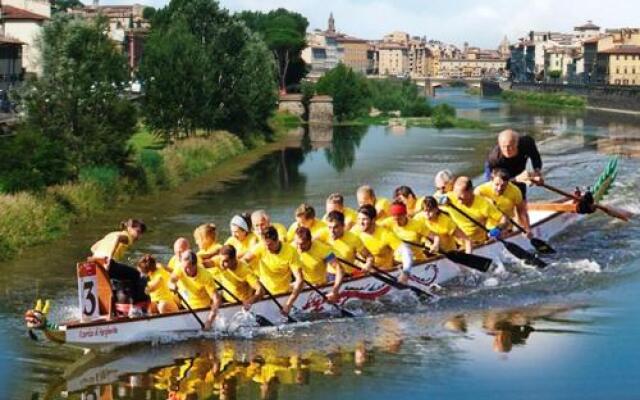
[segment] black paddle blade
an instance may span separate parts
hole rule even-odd
[[[356,315],[351,312],[347,310],[342,307],[340,309],[342,316],[352,318],[356,317]]]
[[[26,332],[28,332],[28,336],[34,341],[38,341],[38,337],[36,335],[33,331],[34,330],[30,329]]]
[[[508,251],[516,257],[523,260],[528,264],[533,265],[539,268],[545,268],[547,265],[547,263],[537,257],[533,254],[524,249],[518,245],[512,242],[502,240],[501,241]]]
[[[556,252],[548,243],[541,239],[537,238],[533,238],[529,240],[531,244],[539,253],[544,254],[555,254]]]
[[[256,321],[260,327],[267,327],[274,326],[274,324],[263,316],[256,313],[255,318]]]
[[[451,251],[444,253],[447,258],[455,263],[463,265],[468,267],[482,272],[486,272],[490,268],[493,263],[491,259],[481,256],[472,254],[468,254],[464,252],[460,251]]]

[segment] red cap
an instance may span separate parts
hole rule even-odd
[[[401,204],[395,203],[391,205],[390,210],[390,214],[394,216],[405,215],[407,214],[407,209],[405,204]]]

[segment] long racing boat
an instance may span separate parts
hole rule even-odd
[[[57,323],[47,320],[48,307],[38,306],[26,312],[25,319],[29,330],[42,330],[47,338],[55,342],[85,348],[97,348],[105,346],[117,346],[138,342],[152,341],[160,337],[178,333],[197,333],[202,329],[199,321],[189,309],[169,314],[148,315],[136,317],[100,317],[89,320],[79,319]],[[584,217],[584,213],[578,212],[574,200],[564,197],[548,203],[529,203],[529,214],[532,230],[536,237],[547,240],[561,232],[569,225]],[[426,290],[436,285],[444,285],[464,273],[463,267],[442,256],[435,256],[413,267],[408,285]],[[401,289],[370,274],[359,277],[346,277],[340,289],[338,304],[348,309],[353,301],[371,301]],[[293,306],[302,314],[333,315],[335,306],[326,302],[320,294],[310,288],[304,288]],[[490,240],[474,248],[473,253],[499,262],[514,260],[502,242]],[[282,323],[283,317],[272,298],[266,297],[252,304],[251,312],[277,325]],[[616,177],[617,161],[613,158],[593,186],[593,201],[600,201]],[[242,304],[226,303],[220,306],[217,317],[229,321],[243,311]],[[524,234],[512,232],[503,238],[533,253],[534,249]],[[200,320],[206,320],[209,308],[193,310]],[[87,297],[88,284],[79,284],[80,300]],[[276,301],[282,303],[286,301],[288,294],[275,296]],[[328,284],[318,288],[327,293],[332,287]],[[390,276],[397,278],[399,270],[389,271]],[[97,266],[84,265],[84,269],[90,271]]]

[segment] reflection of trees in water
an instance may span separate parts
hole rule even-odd
[[[335,127],[331,147],[325,150],[325,156],[329,164],[338,172],[344,171],[346,169],[352,167],[355,160],[356,152],[361,142],[367,131],[368,126],[353,126],[351,127]]]

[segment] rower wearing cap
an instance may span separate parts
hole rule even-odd
[[[421,246],[417,247],[425,242],[425,238],[429,236],[429,231],[425,225],[416,220],[409,218],[406,205],[402,202],[396,200],[391,204],[390,209],[391,218],[388,218],[381,222],[379,225],[388,229],[393,232],[396,236],[409,245],[413,253],[413,259],[416,261],[423,261],[427,258]],[[400,255],[395,253],[395,261],[401,261]],[[416,243],[412,246],[409,242]]]

